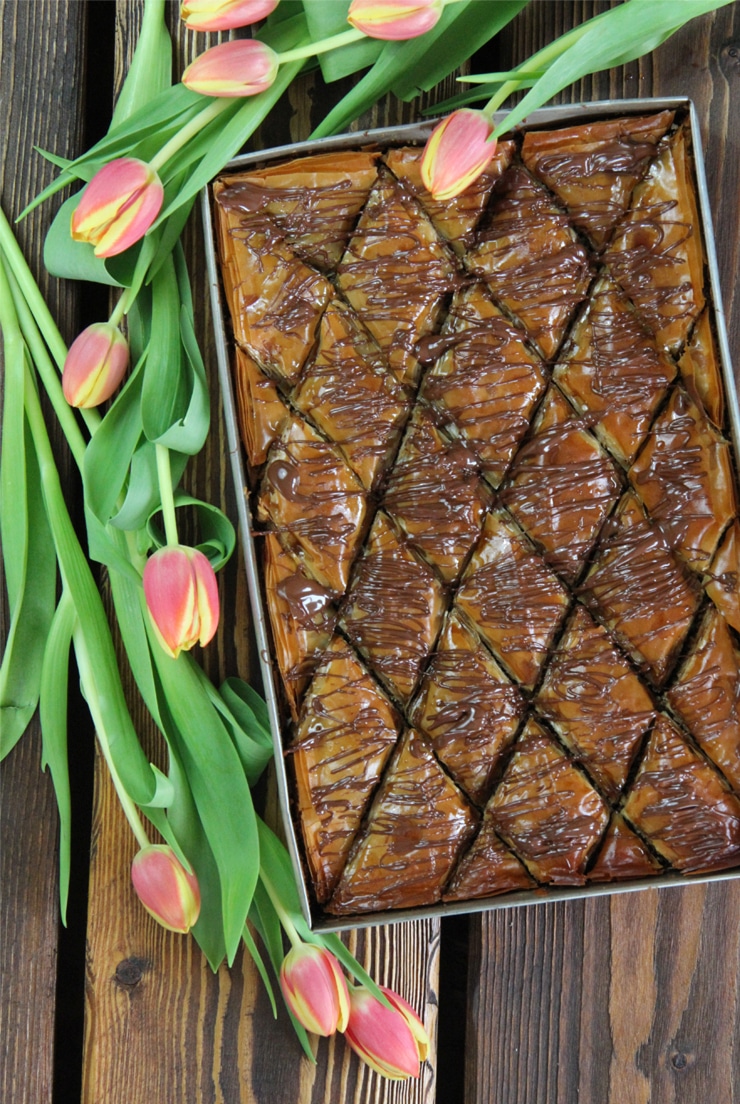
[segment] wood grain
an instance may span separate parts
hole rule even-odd
[[[542,905],[501,911],[476,918],[471,927],[465,1100],[473,1104],[694,1104],[701,1101],[734,1104],[740,1099],[740,1051],[738,1039],[740,883],[646,891],[605,899]],[[586,79],[560,96],[561,102],[628,97],[689,95],[699,115],[731,350],[740,348],[740,309],[736,289],[740,233],[737,197],[740,60],[740,10],[734,4],[689,24],[651,56],[625,67]],[[501,69],[521,59],[607,4],[545,2],[530,5],[502,40]]]
[[[52,1099],[58,934],[57,825],[55,802],[50,779],[40,771],[40,736],[36,721],[3,764],[0,779],[0,899],[2,904],[0,942],[0,1099],[18,1104],[44,1104]],[[54,177],[54,169],[33,151],[34,144],[69,156],[81,148],[82,113],[80,109],[84,71],[84,8],[66,0],[40,0],[32,5],[0,1],[0,108],[4,122],[0,128],[0,202],[12,223],[28,201]],[[74,327],[77,291],[45,276],[41,256],[42,239],[56,206],[48,206],[15,227],[20,243],[64,334],[69,335]],[[6,638],[9,617],[4,587],[0,587],[0,642]],[[73,486],[59,434],[53,434],[66,487]]]
[[[104,770],[97,762],[91,865],[83,1103],[88,1104],[177,1100],[194,1104],[321,1104],[428,1104],[435,1099],[434,1060],[427,1062],[418,1081],[394,1084],[376,1076],[350,1052],[341,1038],[318,1042],[316,1066],[305,1060],[284,1011],[274,1021],[263,987],[248,956],[238,957],[233,969],[211,974],[194,941],[163,932],[144,913],[131,890],[128,870],[135,848]],[[379,981],[400,991],[422,1014],[432,1040],[436,1033],[439,924],[430,921],[379,928],[348,937],[354,951]],[[187,470],[189,491],[236,516],[216,374],[202,238],[198,221],[194,219],[184,242],[198,311],[198,332],[211,380],[212,420],[208,444]],[[217,681],[234,671],[249,679],[256,669],[243,572],[237,558],[220,575],[222,609],[231,611],[222,621],[217,638],[202,657],[210,677]],[[253,142],[255,149],[305,138],[325,107],[315,104],[314,77],[296,83]],[[116,19],[117,75],[124,71],[141,15],[141,3],[118,2]],[[177,72],[209,43],[207,36],[187,33],[176,18],[177,4],[169,12],[176,45]],[[162,748],[133,691],[130,696],[136,722],[152,757],[161,758]],[[400,120],[410,110],[403,106],[389,119],[378,116],[379,122]]]

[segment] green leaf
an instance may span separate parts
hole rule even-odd
[[[140,33],[131,63],[112,116],[111,128],[123,122],[139,109],[145,106],[160,93],[171,86],[172,58],[172,45],[164,20],[165,0],[149,0],[144,6]]]
[[[247,682],[233,675],[225,680],[220,689],[221,696],[235,715],[239,717],[239,709],[245,707],[249,709],[249,714],[253,717],[264,733],[264,741],[272,746],[271,728],[268,710],[265,700]],[[245,714],[245,719],[249,715]]]
[[[269,732],[262,729],[248,703],[236,694],[227,691],[227,696],[219,695],[203,674],[203,679],[206,691],[231,735],[250,786],[254,786],[273,757],[274,751],[272,738]]]
[[[627,0],[622,5],[602,13],[565,36],[538,53],[530,61],[539,68],[539,59],[549,62],[553,58],[545,73],[496,129],[497,136],[517,125],[524,117],[544,104],[564,88],[585,76],[641,56],[663,41],[693,18],[725,5],[732,0],[660,0]]]
[[[10,601],[10,626],[0,669],[0,759],[4,758],[23,735],[35,711],[39,699],[44,649],[52,621],[56,598],[56,557],[43,502],[38,464],[31,442],[23,434],[23,412],[21,407],[21,441],[16,445],[17,434],[11,431],[10,420],[16,414],[13,375],[8,371],[3,426],[2,487],[2,532],[3,556]],[[8,485],[16,479],[15,488]]]
[[[67,705],[70,649],[76,618],[76,612],[68,592],[64,590],[52,622],[43,657],[40,690],[40,716],[42,740],[42,768],[48,766],[54,787],[59,817],[59,882],[61,921],[66,925],[66,910],[68,897],[71,851],[71,819],[72,815],[67,744]]]
[[[191,656],[183,654],[176,660],[167,655],[149,630],[150,645],[172,725],[171,739],[176,745],[180,761],[187,777],[202,826],[217,865],[221,886],[221,903],[227,959],[230,965],[238,948],[258,876],[258,851],[257,822],[248,785],[237,753],[229,734],[205,691]]]
[[[86,281],[122,287],[122,281],[117,280],[108,269],[104,260],[94,256],[94,247],[89,243],[72,240],[70,229],[70,223],[72,215],[80,201],[81,193],[80,191],[66,200],[59,209],[47,233],[44,244],[44,263],[48,271],[53,275],[61,278]]]
[[[236,534],[233,524],[220,509],[212,504],[202,501],[183,492],[178,492],[174,495],[176,508],[189,508],[196,514],[198,526],[198,543],[194,546],[206,555],[216,572],[220,570],[230,558],[236,545]],[[158,508],[147,521],[147,531],[155,547],[160,548],[166,545],[167,541],[163,530],[153,519],[159,512]]]
[[[328,83],[349,75],[374,63],[385,45],[383,41],[366,37],[357,42],[328,52],[319,56],[318,60],[324,80]],[[313,42],[318,42],[348,30],[347,14],[349,9],[349,0],[336,0],[332,3],[328,4],[314,0],[305,0],[304,7],[309,33]]]
[[[245,925],[242,938],[265,987],[270,1002],[274,1017],[277,1017],[277,1008],[271,982],[265,965],[256,943],[249,929],[249,925]]]

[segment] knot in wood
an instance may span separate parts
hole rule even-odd
[[[142,979],[144,972],[151,968],[151,961],[141,958],[132,956],[123,960],[117,965],[114,977],[115,984],[123,988],[132,989],[138,985]]]

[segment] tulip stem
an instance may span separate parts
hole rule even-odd
[[[312,57],[353,43],[367,37],[362,31],[353,28],[329,37],[318,42],[313,42],[278,54],[278,59],[281,64]]]
[[[171,471],[169,449],[156,443],[156,457],[159,488],[166,540],[167,544],[175,546],[179,544]]]
[[[133,287],[127,287],[123,292],[110,315],[109,319],[110,325],[117,326],[130,309],[136,296]]]
[[[176,153],[183,147],[210,122],[234,103],[234,99],[226,97],[213,100],[187,124],[173,136],[149,162],[151,168],[156,172]]]
[[[276,889],[265,872],[264,865],[260,864],[260,880],[267,893],[292,946],[297,947],[302,945],[304,941],[301,938],[296,928],[287,912],[283,907]]]

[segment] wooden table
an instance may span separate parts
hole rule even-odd
[[[5,1104],[145,1104],[320,1104],[437,1101],[441,1104],[732,1104],[740,1099],[740,881],[498,911],[489,915],[388,926],[352,938],[353,946],[379,979],[402,991],[420,1010],[437,1042],[418,1082],[390,1084],[353,1059],[342,1042],[319,1042],[315,1067],[302,1057],[285,1015],[275,1021],[250,961],[212,976],[192,939],[168,935],[147,919],[130,890],[128,868],[134,844],[94,758],[92,733],[81,701],[70,702],[76,812],[72,906],[67,931],[58,928],[54,801],[49,779],[39,772],[39,737],[35,728],[3,764],[2,817],[1,1101]],[[0,183],[3,208],[12,219],[52,176],[50,168],[32,149],[34,143],[63,155],[79,152],[102,133],[141,16],[142,0],[0,0]],[[562,95],[562,102],[611,98],[690,95],[699,113],[732,349],[740,351],[740,305],[735,290],[740,250],[740,9],[735,4],[695,21],[647,59],[583,81]],[[474,69],[505,69],[606,5],[592,0],[534,0]],[[42,270],[41,247],[54,202],[19,226],[19,238],[67,339],[107,314],[106,294],[49,279]],[[236,562],[224,576],[224,608],[237,610],[203,660],[214,679],[236,671],[248,678],[252,663],[244,580]],[[214,379],[212,436],[187,476],[190,488],[234,514],[206,306],[199,320],[202,343]],[[304,138],[340,88],[322,92],[308,76],[294,86],[255,140],[261,147]],[[198,226],[192,226],[187,247],[197,300],[205,302],[205,278]],[[207,43],[179,30],[174,2],[169,13],[176,40],[177,70]],[[415,118],[415,106],[381,105],[365,123],[390,124]],[[71,503],[80,502],[62,446],[59,452]],[[147,742],[154,740],[133,697],[134,717]]]

